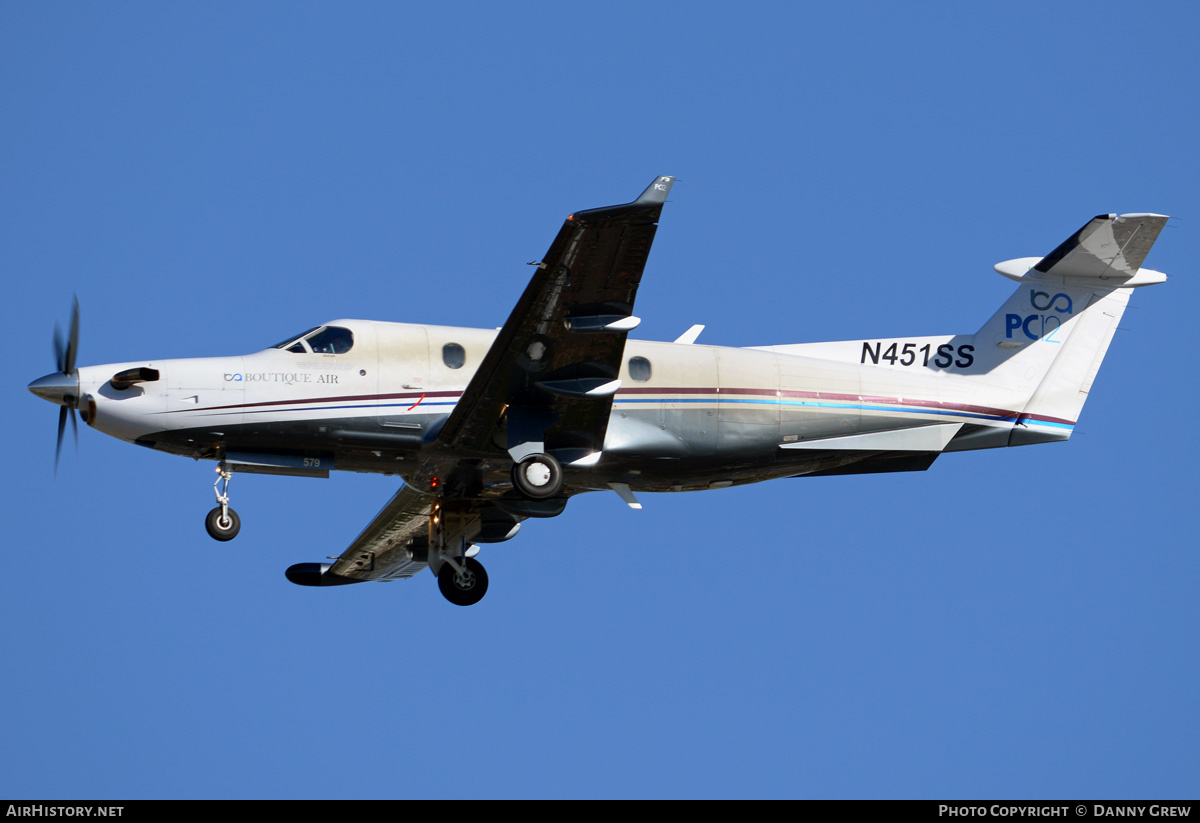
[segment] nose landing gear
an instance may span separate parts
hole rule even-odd
[[[226,468],[225,464],[220,464],[216,470],[219,476],[213,485],[215,495],[218,506],[210,511],[206,517],[205,526],[208,533],[213,539],[224,542],[231,540],[240,532],[240,518],[237,514],[229,505],[228,487],[232,476],[232,471]]]

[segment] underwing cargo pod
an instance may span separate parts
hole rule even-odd
[[[330,562],[293,564],[285,576],[301,586],[326,586],[407,578],[429,568],[449,602],[469,606],[484,597],[489,579],[475,556],[480,546],[511,539],[526,519],[558,516],[576,493],[610,489],[632,508],[640,508],[636,493],[701,490],[786,477],[925,470],[944,452],[1067,441],[1134,288],[1166,281],[1165,275],[1141,266],[1168,217],[1155,214],[1098,215],[1047,256],[1003,261],[995,270],[1019,284],[1010,298],[974,333],[731,349],[697,344],[698,325],[672,343],[626,340],[639,321],[633,314],[635,297],[673,178],[664,175],[629,204],[577,212],[567,218],[503,327],[497,331],[359,320],[334,320],[246,356],[134,362],[77,368],[78,304],[65,341],[56,331],[57,371],[28,385],[34,394],[59,405],[58,442],[77,409],[89,426],[131,443],[217,463],[216,502],[205,523],[217,541],[236,537],[241,522],[229,503],[229,483],[235,472],[327,477],[333,469],[399,475],[405,483],[348,548]]]

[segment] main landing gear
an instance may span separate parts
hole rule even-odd
[[[534,454],[524,458],[514,466],[512,476],[514,485],[520,493],[529,498],[539,500],[554,497],[560,492],[563,484],[563,471],[560,464],[553,456],[546,454]]]
[[[219,476],[213,485],[218,506],[210,511],[206,517],[205,526],[209,535],[214,539],[222,542],[232,540],[240,532],[240,518],[237,514],[229,505],[228,487],[233,473],[222,464],[216,470]],[[217,488],[223,484],[222,488]]]
[[[469,606],[479,602],[487,592],[488,584],[488,576],[482,564],[473,558],[469,557],[450,558],[446,556],[438,574],[438,586],[442,594],[450,603],[461,606]]]
[[[447,545],[446,524],[445,520],[447,513],[442,510],[442,502],[439,498],[433,502],[429,515],[429,547],[431,570],[436,569],[439,589],[444,597],[453,605],[468,606],[478,603],[486,594],[488,586],[488,576],[481,563],[470,556],[477,553],[479,547],[471,547],[463,537],[458,538],[459,545],[455,548]],[[459,513],[449,513],[451,518],[462,517]],[[465,524],[456,523],[456,530]]]

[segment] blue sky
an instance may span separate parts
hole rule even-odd
[[[777,796],[802,797],[1194,797],[1200,788],[1195,443],[1196,185],[1197,7],[1193,4],[727,4],[348,5],[285,3],[0,5],[0,266],[10,304],[10,375],[2,397],[9,442],[0,639],[0,797]],[[701,343],[747,345],[974,331],[1010,293],[994,262],[1048,252],[1096,213],[1150,211],[1175,215],[1146,262],[1173,279],[1135,295],[1070,444],[950,455],[925,473],[786,481],[690,495],[648,495],[635,513],[612,494],[577,497],[559,519],[529,523],[516,541],[484,549],[492,590],[474,609],[446,605],[429,574],[406,582],[309,591],[285,582],[286,566],[339,553],[396,489],[393,478],[339,474],[328,480],[238,476],[231,489],[244,526],[237,541],[219,545],[204,534],[213,467],[135,448],[86,429],[53,476],[55,410],[26,392],[26,382],[53,370],[50,336],[77,292],[83,308],[80,363],[248,353],[336,316],[498,327],[568,212],[631,199],[657,174],[678,175],[638,297],[639,337],[671,340],[694,323],[708,324]]]

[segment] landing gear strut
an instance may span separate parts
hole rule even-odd
[[[468,555],[476,554],[478,547],[472,549],[464,538],[460,536],[457,550],[447,547],[445,514],[440,499],[434,501],[430,511],[429,528],[429,550],[441,563],[436,565],[439,590],[450,603],[460,606],[469,606],[479,602],[487,592],[488,576],[481,563]]]
[[[228,487],[233,473],[226,468],[225,464],[220,464],[216,470],[219,476],[213,486],[218,506],[209,512],[204,523],[208,534],[214,539],[222,542],[232,540],[240,532],[240,518],[237,514],[229,505]],[[217,488],[223,484],[222,488]]]

